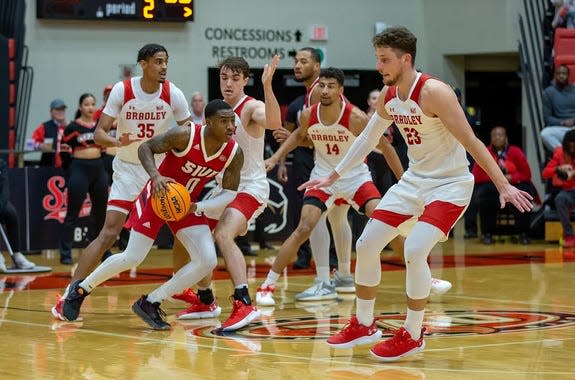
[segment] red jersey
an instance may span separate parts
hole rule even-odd
[[[205,185],[219,173],[225,170],[230,164],[238,149],[238,145],[235,140],[230,140],[222,146],[217,152],[210,156],[206,152],[204,136],[204,126],[192,124],[191,129],[191,133],[189,142],[185,150],[180,152],[169,151],[158,169],[160,173],[164,176],[172,178],[177,182],[185,186],[189,192],[192,202],[197,202],[200,194]]]

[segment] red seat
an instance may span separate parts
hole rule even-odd
[[[557,67],[562,64],[571,65],[571,64],[575,64],[575,52],[574,54],[558,55],[555,57],[554,62],[555,67]]]
[[[15,84],[9,84],[9,105],[14,105],[16,100],[16,91]]]
[[[15,58],[15,41],[13,38],[9,38],[8,41],[8,56],[10,60],[14,60]]]
[[[575,54],[575,38],[562,38],[558,40],[557,41],[554,47],[554,56],[565,55],[571,55]]]

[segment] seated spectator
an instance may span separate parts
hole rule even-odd
[[[554,80],[551,85],[544,90],[543,95],[543,115],[546,126],[541,132],[542,141],[546,149],[552,152],[556,148],[562,144],[562,140],[566,132],[575,126],[575,86],[569,81],[569,67],[565,65],[561,65],[555,70]]]
[[[41,167],[62,167],[62,157],[60,156],[61,148],[61,142],[64,130],[68,123],[66,116],[66,105],[64,101],[60,99],[55,99],[50,104],[50,113],[51,119],[40,124],[34,131],[32,136],[35,146],[35,148],[43,152],[41,157],[40,164]]]
[[[561,189],[555,198],[555,205],[563,230],[563,247],[570,248],[575,247],[575,238],[573,229],[570,220],[570,212],[575,206],[575,172],[573,164],[575,159],[575,130],[569,130],[565,135],[562,142],[562,146],[558,147],[554,150],[552,159],[550,160],[543,170],[542,175],[543,179],[552,179],[553,185]]]
[[[552,27],[555,28],[561,27],[568,28],[575,28],[575,0],[551,0],[556,9],[554,17],[552,23]]]
[[[191,97],[191,108],[192,110],[191,115],[193,123],[203,125],[205,103],[203,95],[199,92],[194,92]]]
[[[500,126],[492,128],[490,136],[491,140],[488,150],[496,161],[510,183],[519,189],[527,192],[533,196],[537,193],[531,181],[531,171],[525,155],[521,148],[508,144],[506,129]],[[479,165],[475,164],[472,171],[475,178],[476,191],[479,198],[479,212],[484,244],[492,244],[496,226],[497,213],[500,208],[499,192],[487,174]],[[531,243],[528,236],[530,225],[531,212],[521,212],[513,207],[515,222],[519,232],[519,243],[524,244]]]
[[[0,159],[0,223],[6,225],[6,233],[8,241],[12,249],[13,253],[12,259],[14,264],[14,268],[21,269],[31,269],[35,267],[35,264],[27,259],[20,251],[19,222],[18,214],[14,206],[10,200],[10,195],[8,171],[8,166],[5,160]],[[4,258],[0,253],[0,272],[6,272],[7,269]]]

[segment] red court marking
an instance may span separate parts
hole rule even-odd
[[[455,256],[451,255],[431,258],[431,268],[437,268],[470,267],[525,264],[533,262],[542,263],[546,262],[546,254],[543,250],[536,252],[515,252],[466,256]],[[129,271],[121,273],[119,277],[107,281],[101,286],[113,286],[161,283],[169,279],[172,274],[172,268],[146,268],[137,270],[135,277],[130,277]],[[24,289],[63,289],[70,282],[70,272],[58,272],[38,276]],[[381,261],[382,265],[382,271],[395,271],[404,270],[404,264],[400,258],[383,256]],[[255,277],[261,279],[266,277],[270,267],[270,264],[255,264]],[[559,251],[553,255],[553,262],[563,261],[568,262],[575,262],[575,254],[563,254]],[[302,270],[293,270],[288,268],[289,276],[315,275],[315,266]],[[213,278],[217,280],[230,278],[224,266],[218,266],[214,272]],[[0,280],[5,279],[6,288],[11,288],[10,284],[18,281],[24,276],[0,276]],[[352,260],[352,272],[355,267],[355,260]]]

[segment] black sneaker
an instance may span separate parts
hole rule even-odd
[[[132,310],[143,320],[152,328],[156,330],[167,330],[171,329],[171,325],[163,318],[167,315],[160,307],[160,302],[152,303],[147,300],[147,295],[142,295],[139,300],[135,302],[132,306]]]
[[[78,280],[70,285],[70,290],[67,296],[64,301],[62,312],[65,318],[69,321],[73,321],[77,319],[79,315],[82,304],[84,300],[89,294],[86,290],[80,287],[79,285],[82,280]]]

